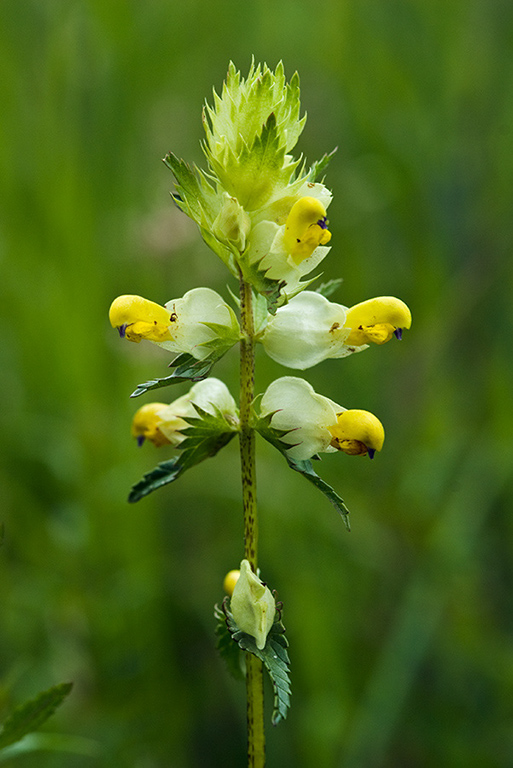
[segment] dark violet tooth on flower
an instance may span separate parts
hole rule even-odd
[[[143,435],[138,435],[137,438],[137,443],[138,447],[141,447],[143,444],[145,440],[145,436]]]
[[[402,340],[402,333],[403,329],[402,328],[398,328],[394,330],[394,335],[398,340]]]
[[[322,228],[323,229],[327,229],[328,225],[327,218],[326,216],[321,219],[317,221],[318,226]]]
[[[118,331],[121,338],[124,338],[125,336],[126,329],[128,324],[126,323],[118,327]]]
[[[368,447],[367,451],[370,459],[373,459],[375,454],[375,449],[369,448]]]

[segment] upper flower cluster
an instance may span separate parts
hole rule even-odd
[[[327,254],[330,236],[327,219],[327,209],[331,200],[330,190],[315,180],[327,164],[327,157],[308,169],[290,154],[305,124],[305,117],[300,118],[299,79],[296,73],[287,84],[282,63],[272,72],[268,67],[252,66],[245,80],[231,63],[220,95],[214,92],[214,104],[204,108],[205,141],[203,147],[208,164],[207,172],[188,165],[170,153],[164,159],[175,175],[177,191],[174,198],[178,206],[198,224],[204,240],[223,260],[235,276],[242,275],[257,291],[268,298],[271,310],[301,289],[301,279],[314,269]]]

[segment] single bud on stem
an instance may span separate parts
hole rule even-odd
[[[255,638],[257,647],[260,651],[265,647],[267,636],[273,624],[276,609],[275,600],[271,592],[252,570],[249,561],[244,559],[241,563],[240,570],[240,576],[235,585],[230,603],[230,607],[235,621],[240,630]]]

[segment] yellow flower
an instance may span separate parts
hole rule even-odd
[[[407,304],[394,297],[384,296],[367,300],[355,305],[347,310],[344,327],[352,330],[344,342],[349,346],[361,346],[368,343],[383,344],[390,340],[393,334],[400,340],[402,334],[402,330],[411,328],[411,314]]]
[[[184,430],[190,427],[187,418],[198,419],[198,414],[195,405],[213,415],[221,414],[228,423],[236,427],[238,423],[238,413],[236,404],[225,384],[217,378],[210,377],[193,385],[187,393],[168,404],[160,403],[152,403],[142,406],[134,415],[131,431],[140,446],[147,438],[157,447],[168,444],[177,449],[185,439]]]
[[[283,237],[284,246],[293,259],[298,264],[309,258],[319,245],[325,245],[331,240],[331,234],[327,228],[326,210],[320,201],[314,197],[306,196],[300,198],[292,207],[288,216]]]
[[[125,337],[130,341],[138,343],[144,338],[156,342],[161,342],[172,339],[169,329],[170,321],[170,313],[166,308],[138,295],[123,295],[118,297],[112,302],[109,312],[109,319],[112,326],[117,328],[121,337]]]
[[[150,441],[157,447],[170,443],[167,437],[160,431],[159,427],[164,421],[160,413],[169,406],[163,403],[150,403],[141,407],[136,413],[133,418],[131,429],[132,436],[137,439],[138,446],[141,446],[146,439]]]
[[[118,329],[120,336],[137,343],[144,339],[151,341],[174,353],[187,353],[198,359],[204,359],[211,354],[214,344],[220,356],[240,339],[240,330],[235,314],[218,293],[206,287],[198,287],[187,292],[183,297],[172,300],[161,306],[140,296],[130,295],[121,296],[114,300],[110,308],[109,317],[112,326]]]
[[[296,377],[281,377],[270,384],[261,400],[260,418],[270,417],[270,427],[281,432],[280,439],[287,448],[287,454],[296,461],[306,460],[321,452],[333,452],[339,450],[351,455],[368,455],[372,459],[376,450],[381,450],[384,440],[384,430],[382,424],[373,414],[366,411],[354,409],[348,410],[328,398],[316,393],[310,384],[304,380]]]
[[[350,409],[337,413],[337,424],[327,427],[333,438],[330,445],[335,448],[344,452],[349,455],[368,455],[372,459],[376,450],[380,451],[384,442],[384,429],[378,418],[368,411],[355,409]]]

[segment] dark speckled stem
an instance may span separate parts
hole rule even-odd
[[[258,525],[256,497],[255,444],[255,433],[251,423],[251,408],[254,395],[254,330],[251,286],[240,277],[240,304],[242,335],[240,346],[240,445],[242,488],[244,519],[244,556],[249,562],[253,570],[257,572],[258,540]],[[263,710],[263,678],[261,661],[251,653],[246,653],[247,716],[248,734],[248,768],[263,768],[265,761],[265,744]]]

